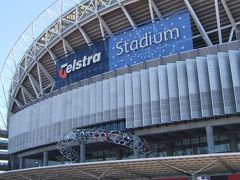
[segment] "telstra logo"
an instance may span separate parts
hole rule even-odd
[[[93,55],[87,56],[86,55],[81,59],[80,60],[74,59],[72,63],[66,63],[62,64],[60,70],[59,68],[58,74],[61,79],[65,79],[67,78],[69,73],[73,72],[82,68],[89,66],[98,62],[101,61],[101,52],[98,52]]]

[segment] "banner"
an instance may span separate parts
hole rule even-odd
[[[103,41],[88,47],[82,48],[81,50],[77,51],[76,52],[65,57],[59,59],[56,64],[56,84],[55,86],[57,89],[69,84],[91,77],[95,75],[103,73],[109,70],[108,59],[108,51],[107,53],[108,46],[107,41]]]
[[[186,11],[181,13],[175,14],[138,27],[132,30],[126,31],[110,38],[92,45],[92,46],[83,48],[69,55],[58,60],[56,66],[56,83],[55,88],[57,89],[67,85],[102,73],[145,61],[154,59],[184,51],[193,49],[191,27],[189,14]]]
[[[152,23],[140,26],[135,29],[128,31],[124,32],[113,37],[109,38],[109,69],[112,70],[120,68],[129,65],[134,64],[145,61],[176,53],[193,49],[191,27],[189,14],[186,12],[183,13],[175,14],[161,19]]]

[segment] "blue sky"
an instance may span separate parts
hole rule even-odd
[[[1,0],[0,13],[1,20],[0,33],[0,68],[2,68],[2,66],[6,58],[12,47],[15,43],[19,37],[24,31],[38,15],[52,4],[55,0],[18,0],[12,1],[14,0],[3,0],[2,2]],[[4,127],[1,121],[0,122],[0,128]]]
[[[1,0],[0,13],[1,20],[0,35],[0,67],[2,67],[2,65],[6,58],[11,48],[19,37],[33,20],[45,9],[55,1],[56,0],[3,0],[2,2]]]

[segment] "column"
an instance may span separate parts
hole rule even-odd
[[[15,155],[14,154],[10,154],[9,163],[8,162],[9,170],[14,170],[15,164]]]
[[[86,149],[86,145],[83,143],[81,143],[80,146],[80,162],[83,163],[86,161],[85,156]]]
[[[106,161],[106,154],[104,150],[103,152],[102,161]]]
[[[233,152],[237,152],[238,151],[237,142],[237,135],[235,134],[231,134],[229,135],[230,145],[230,151]]]
[[[207,139],[208,151],[209,155],[211,153],[214,153],[214,142],[213,131],[213,127],[209,126],[207,127],[206,128],[206,135]]]
[[[174,148],[173,143],[168,143],[166,144],[167,156],[173,156],[173,154]]]
[[[23,169],[24,167],[24,159],[25,158],[21,157],[19,159],[19,169]]]
[[[117,149],[116,152],[116,160],[122,160],[122,153],[121,149]]]
[[[64,164],[64,161],[65,159],[63,155],[60,156],[61,164]]]
[[[236,39],[239,40],[240,40],[240,28],[236,27],[235,31],[236,35]]]
[[[49,152],[45,151],[43,153],[43,166],[48,166],[48,153]]]
[[[191,180],[196,180],[196,176],[194,175],[192,175],[191,178]]]
[[[193,146],[193,155],[197,155],[198,154],[198,150],[196,146]]]
[[[136,159],[140,158],[140,154],[139,150],[135,149],[134,150],[134,159]]]

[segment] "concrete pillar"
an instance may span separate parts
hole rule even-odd
[[[206,135],[207,139],[208,151],[209,154],[212,153],[216,152],[214,150],[214,140],[213,131],[213,127],[209,126],[207,127],[206,128]]]
[[[49,152],[45,151],[43,153],[43,166],[48,166],[48,153]]]
[[[196,176],[194,175],[192,175],[191,178],[191,180],[196,180]]]
[[[24,159],[25,158],[21,157],[19,159],[19,169],[23,169],[24,167]]]
[[[63,155],[60,156],[61,164],[64,164],[64,159],[65,159]]]
[[[166,144],[167,156],[173,156],[174,148],[174,147],[173,143],[168,143]]]
[[[193,155],[194,155],[198,154],[198,150],[197,147],[193,146]]]
[[[86,161],[85,155],[86,153],[86,145],[83,143],[81,143],[80,146],[80,162],[83,163]]]
[[[140,154],[139,150],[134,149],[134,159],[136,159],[140,158]]]
[[[231,134],[229,135],[230,143],[230,151],[233,152],[237,152],[238,151],[237,140],[237,135],[235,134]]]
[[[202,180],[202,177],[200,176],[192,175],[187,179],[190,180]]]
[[[106,155],[104,151],[103,152],[102,160],[105,161],[106,161]]]
[[[10,154],[10,156],[9,160],[10,160],[8,164],[9,166],[9,170],[14,170],[15,161],[15,157],[14,154]]]
[[[119,148],[117,151],[116,149],[116,160],[122,160],[122,152]]]

